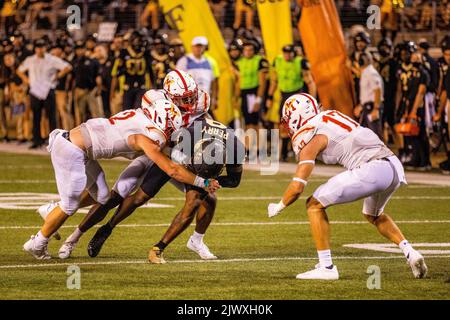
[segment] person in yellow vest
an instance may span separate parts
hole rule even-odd
[[[260,121],[260,113],[262,101],[266,86],[266,80],[269,68],[269,64],[267,60],[258,54],[256,50],[258,46],[256,42],[252,40],[248,40],[243,45],[242,57],[236,62],[239,72],[239,76],[237,88],[241,101],[241,110],[244,117],[245,125],[245,129],[253,129],[258,130]],[[253,146],[254,141],[250,141],[245,145],[248,150],[249,146]],[[257,146],[258,141],[256,141]]]
[[[273,66],[271,74],[271,83],[268,92],[266,103],[267,108],[273,108],[273,96],[277,88],[279,88],[281,95],[281,100],[279,106],[279,114],[281,120],[282,107],[284,103],[291,95],[304,92],[307,92],[314,97],[316,97],[317,93],[316,85],[311,73],[308,61],[304,58],[295,54],[295,49],[293,45],[285,45],[282,49],[283,54],[276,57],[273,63]],[[286,161],[288,156],[288,151],[289,137],[286,131],[281,129],[280,136],[282,140],[281,157],[282,161]]]

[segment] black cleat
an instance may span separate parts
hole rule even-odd
[[[94,236],[90,241],[88,244],[87,250],[90,257],[95,257],[99,254],[104,243],[112,233],[112,228],[107,224],[108,225],[104,225],[98,229]]]

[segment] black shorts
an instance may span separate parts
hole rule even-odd
[[[154,163],[148,170],[142,182],[140,187],[144,193],[148,195],[152,199],[160,190],[170,179],[170,177]]]
[[[249,113],[249,108],[248,103],[247,96],[252,94],[256,96],[257,94],[257,88],[253,88],[255,89],[245,89],[241,90],[241,107],[245,122],[246,125],[259,125],[260,115],[259,111],[255,112]]]
[[[161,169],[154,163],[149,169],[146,174],[144,178],[140,187],[143,192],[151,198],[154,198],[160,190],[171,178]],[[201,199],[203,199],[209,194],[204,189],[194,186],[185,183],[185,188],[186,192],[191,190],[195,190],[201,194]]]

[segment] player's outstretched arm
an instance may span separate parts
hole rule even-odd
[[[134,146],[136,150],[142,150],[150,160],[151,160],[168,175],[172,178],[181,182],[203,188],[209,192],[214,192],[220,188],[220,184],[215,179],[204,179],[195,175],[186,169],[184,166],[177,164],[168,158],[160,149],[159,145],[150,139],[142,135],[134,135],[130,137],[130,145]]]
[[[326,148],[328,141],[327,137],[323,135],[317,135],[301,150],[300,154],[299,161],[295,175],[286,190],[281,201],[278,203],[270,203],[268,206],[268,214],[270,218],[278,214],[285,208],[295,202],[303,192],[309,178],[313,170],[317,156],[320,152]]]

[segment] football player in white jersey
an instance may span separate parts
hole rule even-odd
[[[154,103],[160,99],[165,99],[171,101],[179,107],[182,117],[182,126],[186,127],[192,124],[194,121],[207,115],[209,109],[210,101],[209,94],[198,88],[196,83],[192,77],[186,72],[179,70],[175,70],[168,73],[164,80],[163,89],[157,90],[148,90],[144,95],[141,102],[142,108],[153,108]],[[64,242],[59,251],[59,258],[64,259],[69,257],[83,234],[93,226],[103,220],[109,211],[117,206],[140,185],[150,167],[154,164],[147,156],[143,155],[133,160],[122,172],[111,190],[110,197],[106,203],[99,203],[93,206],[88,214],[70,236]],[[208,220],[212,218],[214,208],[217,200],[214,194],[208,194],[202,202],[201,207],[197,216],[197,225],[196,232],[204,233],[200,222],[205,220],[204,224],[209,224]],[[48,214],[58,203],[42,205],[38,210],[41,216],[45,219]],[[198,252],[204,257],[214,257],[209,251],[206,246],[201,243],[202,250]],[[89,199],[89,193],[85,192],[82,196],[82,205],[87,206],[92,204],[84,199]]]
[[[47,249],[49,239],[80,206],[81,195],[86,188],[91,199],[84,202],[105,204],[109,197],[109,189],[106,183],[104,173],[97,161],[101,159],[109,159],[122,156],[131,159],[144,154],[155,163],[171,177],[184,183],[191,184],[214,193],[220,186],[216,180],[207,180],[193,174],[184,167],[172,161],[161,151],[173,132],[181,127],[182,121],[178,107],[168,100],[157,100],[151,108],[142,108],[120,112],[109,119],[103,118],[91,119],[70,131],[56,129],[51,134],[48,148],[54,168],[57,186],[61,201],[50,213],[46,218],[43,226],[39,232],[23,245],[23,249],[38,259],[50,259]]]
[[[316,158],[327,164],[340,164],[347,169],[316,189],[312,196],[308,198],[306,205],[312,233],[318,253],[319,261],[315,269],[297,275],[297,279],[310,279],[337,280],[339,276],[338,271],[331,258],[329,224],[325,209],[333,205],[364,199],[362,212],[369,222],[373,224],[382,235],[399,246],[411,267],[414,277],[421,278],[426,276],[427,268],[422,255],[412,248],[392,219],[384,212],[384,208],[392,195],[401,184],[406,184],[403,168],[399,160],[370,129],[361,126],[349,117],[335,110],[321,112],[316,100],[308,94],[297,94],[290,97],[284,104],[282,122],[287,126],[292,138],[292,143],[299,160],[295,175],[279,203],[272,203],[268,205],[269,218],[279,214],[283,209],[296,201],[302,193],[313,170]]]

